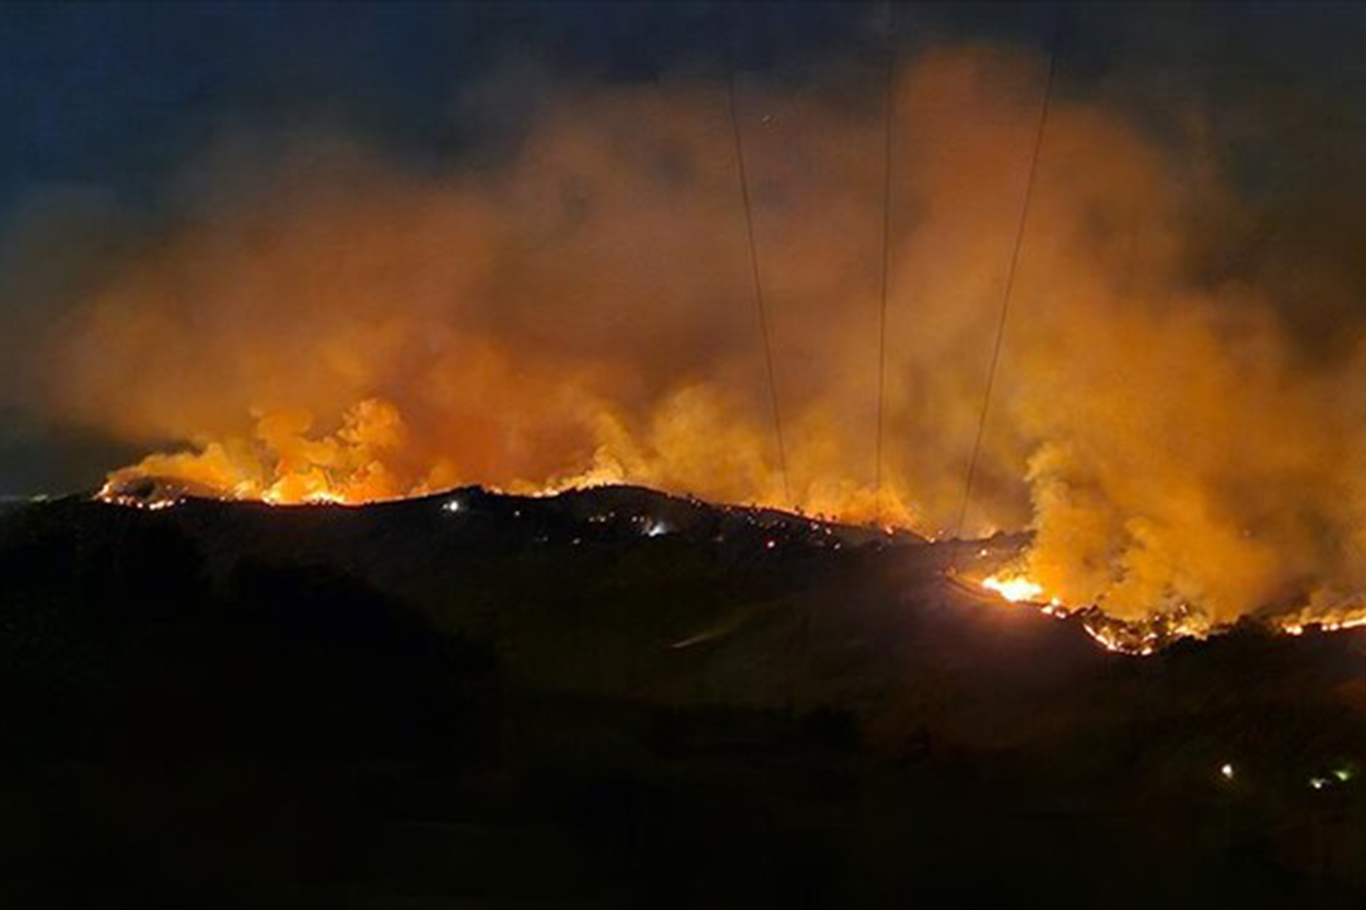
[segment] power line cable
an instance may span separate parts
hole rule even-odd
[[[882,490],[887,332],[887,319],[890,267],[891,205],[895,70],[896,66],[894,0],[888,0],[886,25],[887,39],[884,96],[884,173],[882,207],[883,211],[882,227],[881,274],[879,318],[875,461],[875,518],[880,524],[882,513]]]
[[[764,298],[742,135],[737,114],[735,69],[727,39],[726,48],[726,77],[728,106],[744,213],[755,302],[759,324],[771,403],[772,414],[784,499],[787,505],[793,505],[788,475],[786,452],[774,361]]]
[[[1056,43],[1057,33],[1055,29],[1053,42],[1050,48],[1047,73],[1018,222],[1007,272],[995,337],[980,414],[969,462],[955,537],[961,540],[973,491],[977,466],[1006,327],[1017,269],[1032,198],[1042,140],[1045,132],[1056,68]]]

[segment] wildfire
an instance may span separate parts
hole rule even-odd
[[[1079,609],[1066,606],[1058,597],[1046,597],[1043,586],[1023,575],[989,577],[979,582],[981,587],[1012,603],[1033,604],[1044,614],[1063,619],[1078,616],[1084,631],[1107,651],[1135,656],[1149,656],[1178,640],[1187,639],[1202,640],[1227,629],[1227,626],[1215,625],[1202,613],[1184,604],[1172,610],[1154,613],[1140,620],[1120,620],[1094,607]],[[1334,632],[1366,626],[1366,606],[1355,609],[1325,613],[1317,613],[1307,609],[1291,616],[1269,621],[1270,628],[1282,634],[1299,637],[1311,630]]]
[[[980,586],[995,592],[1008,601],[1015,603],[1024,602],[1033,603],[1041,601],[1044,590],[1042,586],[1022,576],[1003,578],[992,576],[982,581]]]
[[[1000,577],[992,576],[985,579],[980,583],[983,588],[994,592],[1011,603],[1024,603],[1037,605],[1044,614],[1061,618],[1066,617],[1070,611],[1057,596],[1046,596],[1043,586],[1024,576]],[[983,555],[987,552],[983,550],[978,555]]]
[[[147,511],[159,511],[179,505],[181,500],[177,498],[169,498],[150,500],[140,500],[131,496],[108,495],[102,493],[94,498],[98,501],[129,508],[135,508]]]
[[[313,489],[309,489],[297,494],[289,494],[283,493],[275,487],[270,488],[262,492],[260,496],[261,501],[271,505],[310,504],[347,504],[358,505],[375,500],[365,500],[355,501],[347,499],[346,496],[324,486]]]
[[[1284,619],[1278,622],[1279,631],[1294,636],[1302,636],[1309,628],[1315,628],[1327,632],[1333,632],[1366,626],[1366,612],[1354,611],[1336,618],[1322,618],[1306,617],[1302,614],[1292,619]]]
[[[1149,656],[1175,641],[1188,638],[1205,639],[1215,630],[1204,615],[1183,605],[1172,611],[1154,613],[1145,619],[1132,621],[1115,618],[1092,606],[1080,609],[1067,606],[1056,596],[1046,596],[1043,586],[1023,575],[988,577],[979,583],[982,588],[993,592],[1009,602],[1035,605],[1043,614],[1059,619],[1080,618],[1082,628],[1091,638],[1108,651],[1135,656]],[[1281,624],[1278,628],[1295,635],[1302,634],[1303,626]],[[1352,625],[1366,624],[1366,614],[1362,614]],[[1350,627],[1344,623],[1332,624],[1333,629]],[[1329,624],[1320,624],[1324,629],[1330,628]]]
[[[182,501],[183,491],[173,488],[160,488],[150,484],[131,488],[124,488],[111,479],[95,495],[94,500],[108,504],[151,511],[157,511],[174,507]]]

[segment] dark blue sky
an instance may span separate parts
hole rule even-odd
[[[25,193],[52,183],[96,185],[131,203],[149,203],[170,174],[227,125],[269,130],[321,122],[361,134],[418,167],[462,154],[479,126],[456,116],[455,98],[481,75],[511,59],[533,64],[550,76],[592,80],[650,80],[666,68],[718,66],[726,29],[744,67],[800,70],[825,59],[877,55],[875,24],[882,12],[879,3],[572,3],[360,4],[252,2],[207,4],[173,3],[10,4],[0,10],[0,215]],[[1061,18],[1059,46],[1063,77],[1082,84],[1120,75],[1134,100],[1160,117],[1163,98],[1197,94],[1244,112],[1262,92],[1301,101],[1264,114],[1263,131],[1303,129],[1293,118],[1316,115],[1319,128],[1362,118],[1350,98],[1366,86],[1366,18],[1354,4],[1084,5],[978,3],[908,5],[897,10],[902,50],[947,37],[985,37],[1039,47]]]
[[[486,141],[493,126],[515,138],[518,119],[532,115],[527,89],[501,100],[498,119],[472,117],[459,106],[461,94],[498,67],[523,67],[551,80],[648,81],[667,71],[717,72],[728,40],[741,66],[803,79],[831,60],[877,60],[879,3],[403,3],[9,3],[0,8],[0,236],[0,261],[13,267],[34,202],[54,193],[88,193],[124,218],[157,219],[174,176],[225,131],[275,133],[314,125],[357,135],[408,167],[447,168]],[[1265,230],[1293,248],[1295,231],[1311,223],[1335,228],[1305,230],[1306,253],[1360,260],[1357,195],[1342,186],[1366,177],[1362,98],[1366,85],[1366,16],[1357,4],[1083,5],[980,3],[899,7],[897,34],[902,54],[946,38],[983,38],[1040,48],[1058,26],[1060,91],[1104,91],[1158,131],[1176,108],[1195,98],[1207,113],[1230,170],[1259,206],[1278,215]],[[12,389],[0,414],[0,494],[87,482],[111,457],[100,443],[45,424]],[[0,318],[35,303],[0,296]],[[1323,233],[1335,238],[1330,254],[1321,253]],[[1259,238],[1245,243],[1243,255],[1257,255]]]

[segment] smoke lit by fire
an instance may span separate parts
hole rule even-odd
[[[122,250],[62,325],[25,342],[48,389],[48,412],[157,453],[110,476],[114,493],[141,478],[172,479],[182,491],[279,502],[362,502],[480,483],[520,493],[619,479],[717,500],[778,505],[854,520],[879,518],[936,535],[955,527],[1014,233],[1043,72],[1040,61],[981,47],[927,52],[905,65],[899,81],[883,485],[874,488],[882,131],[877,104],[742,77],[739,93],[793,502],[782,493],[723,90],[715,80],[670,78],[646,87],[561,87],[504,162],[417,176],[343,140],[293,139],[279,155],[228,149],[185,182],[183,211],[151,239]],[[1031,527],[1036,534],[1020,575],[995,587],[1008,598],[1094,606],[1114,618],[1196,630],[1264,610],[1291,617],[1288,629],[1366,611],[1366,474],[1366,404],[1354,390],[1366,353],[1307,363],[1280,318],[1283,301],[1246,272],[1201,270],[1211,225],[1238,218],[1239,206],[1198,137],[1153,139],[1114,110],[1062,92],[1050,114],[967,534]]]

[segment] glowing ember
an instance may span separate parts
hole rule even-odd
[[[110,504],[150,511],[158,511],[179,505],[183,498],[176,492],[151,487],[133,492],[126,492],[115,487],[112,482],[105,484],[95,496],[94,500]]]
[[[180,499],[169,499],[140,500],[133,497],[111,496],[96,497],[98,501],[148,511],[158,511],[171,508],[180,504]]]

